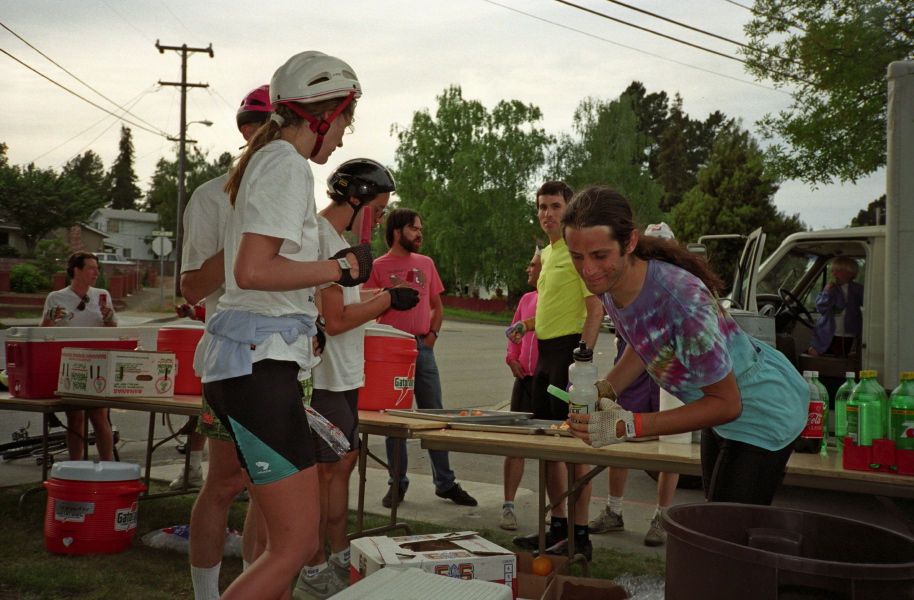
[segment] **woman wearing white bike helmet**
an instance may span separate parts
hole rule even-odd
[[[235,209],[225,234],[225,293],[220,302],[220,311],[208,319],[207,328],[214,336],[206,351],[204,381],[205,395],[219,418],[229,430],[248,478],[250,494],[262,511],[265,550],[225,592],[223,598],[288,598],[292,580],[316,550],[319,509],[317,472],[311,434],[303,404],[300,380],[310,381],[313,359],[311,339],[317,314],[314,286],[331,282],[353,287],[366,280],[371,270],[372,255],[367,247],[344,248],[329,260],[318,260],[318,229],[311,161],[323,165],[335,149],[341,146],[344,131],[352,121],[356,99],[362,94],[358,79],[348,63],[313,50],[295,55],[276,71],[270,85],[270,100],[275,108],[270,120],[259,128],[232,172],[225,188]]]

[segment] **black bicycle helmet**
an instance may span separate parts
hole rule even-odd
[[[353,209],[353,215],[347,227],[349,231],[357,214],[362,207],[376,198],[378,194],[393,192],[397,189],[393,178],[389,171],[381,164],[371,159],[360,158],[350,160],[343,163],[327,178],[328,194],[334,201],[348,203]],[[349,199],[353,198],[357,201],[354,203]]]

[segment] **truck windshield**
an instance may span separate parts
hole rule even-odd
[[[785,288],[791,291],[795,290],[797,285],[814,266],[819,258],[815,255],[797,251],[791,251],[769,270],[759,282],[757,290],[758,294],[777,294],[780,288]]]

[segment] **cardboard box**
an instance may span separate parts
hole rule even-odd
[[[541,600],[592,600],[596,598],[603,600],[625,600],[629,596],[623,587],[614,584],[611,580],[589,578],[573,577],[562,575],[557,575],[550,584]]]
[[[66,347],[99,348],[119,348],[131,350],[137,347],[145,336],[141,328],[115,327],[15,327],[6,331],[4,347],[10,394],[18,398],[36,399],[53,397],[58,385],[61,350]]]
[[[64,348],[61,353],[60,367],[57,394],[62,395],[90,396],[110,398],[117,397],[173,397],[177,364],[174,353],[167,352],[109,349]]]
[[[351,559],[350,582],[354,583],[388,565],[398,565],[418,568],[430,573],[468,580],[476,579],[504,584],[512,589],[512,598],[517,598],[516,575],[516,557],[514,553],[487,540],[470,531],[397,537],[382,536],[358,538],[351,541]]]
[[[553,569],[549,575],[545,576],[533,574],[532,570],[533,554],[520,551],[517,555],[517,599],[532,600],[538,600],[542,598],[548,586],[557,575],[568,575],[568,557],[556,556],[547,557],[552,561]]]

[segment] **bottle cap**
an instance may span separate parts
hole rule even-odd
[[[903,381],[914,380],[914,372],[905,372],[900,374],[900,380]]]
[[[809,372],[811,373],[811,377],[816,378],[820,377],[819,376],[819,372],[814,370],[814,371]]]
[[[851,378],[851,379],[855,378],[855,373],[853,372],[846,372],[845,374],[846,378]]]
[[[864,371],[860,371],[860,377],[861,379],[866,378],[875,378],[877,375],[877,371],[873,370],[866,370]]]
[[[587,347],[585,341],[581,340],[578,345],[573,352],[573,360],[580,362],[589,362],[593,360],[593,351]]]

